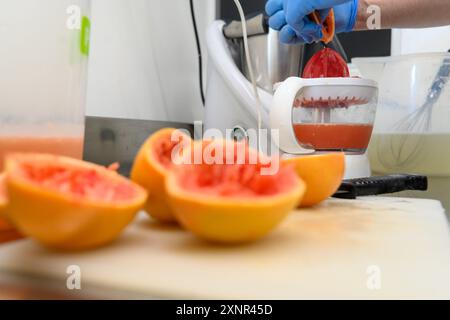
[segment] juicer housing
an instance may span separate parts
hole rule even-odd
[[[300,154],[309,153],[313,150],[318,151],[342,151],[348,154],[363,154],[367,149],[372,131],[376,113],[378,89],[375,81],[357,78],[328,78],[306,79],[292,77],[277,86],[273,99],[270,115],[270,127],[279,131],[278,147],[284,152],[292,154]]]

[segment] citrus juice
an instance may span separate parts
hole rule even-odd
[[[317,150],[344,150],[365,151],[369,143],[373,129],[373,125],[363,124],[337,124],[333,123],[327,124],[301,124],[294,124],[294,130],[297,140],[303,145],[312,147]]]
[[[375,175],[383,175],[395,173],[414,173],[428,176],[429,183],[428,192],[409,191],[401,193],[400,196],[436,199],[441,201],[448,213],[450,213],[450,133],[434,134],[403,134],[389,133],[387,134],[374,134],[369,147],[369,155],[374,176]]]
[[[83,138],[74,136],[61,137],[29,136],[12,136],[0,135],[0,173],[3,169],[3,164],[4,158],[7,153],[21,152],[35,152],[62,155],[74,158],[81,159],[83,152]]]

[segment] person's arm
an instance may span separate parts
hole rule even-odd
[[[373,13],[367,12],[370,5],[375,5],[380,8],[381,20],[381,29],[396,28],[423,28],[450,25],[450,0],[360,0],[359,2],[357,19],[355,27],[355,30],[363,30],[367,29],[367,21]]]

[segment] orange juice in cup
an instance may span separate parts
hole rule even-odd
[[[28,136],[0,136],[0,173],[3,169],[4,156],[9,153],[20,152],[35,152],[42,153],[57,154],[71,157],[81,159],[83,152],[83,136],[76,137],[64,136],[57,137],[47,136],[38,137]]]
[[[90,11],[90,0],[41,0],[30,6],[30,0],[16,0],[0,2],[1,40],[3,49],[0,64],[0,174],[3,168],[5,154],[17,152],[33,152],[59,154],[76,158],[82,158],[84,131],[88,55],[89,57]],[[76,17],[67,13],[76,11]]]

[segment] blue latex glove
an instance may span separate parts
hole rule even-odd
[[[334,9],[335,15],[336,33],[347,32],[352,31],[355,25],[359,0],[269,0],[266,4],[266,12],[269,16],[269,26],[274,29],[280,31],[280,41],[287,44],[304,43],[310,43],[322,40],[322,27],[317,24],[308,18],[308,15],[315,11],[319,12],[322,21],[326,18],[329,12],[330,8]]]

